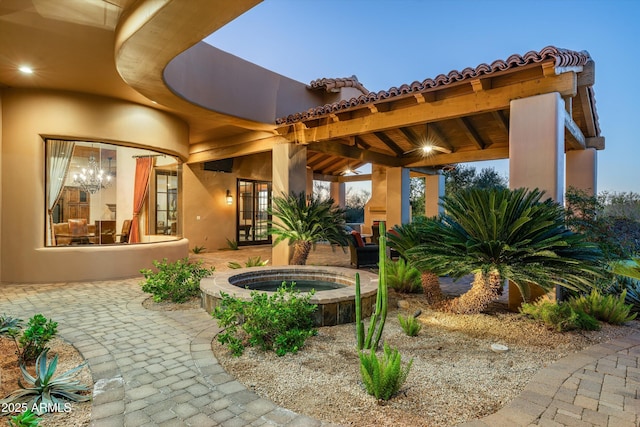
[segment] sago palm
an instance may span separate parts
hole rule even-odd
[[[599,249],[565,227],[562,208],[550,199],[541,202],[543,193],[536,189],[529,192],[525,189],[512,190],[506,189],[469,189],[444,197],[443,204],[446,214],[438,221],[434,221],[431,231],[437,236],[408,251],[408,256],[418,268],[432,271],[440,276],[447,275],[457,278],[474,273],[474,280],[470,291],[449,303],[450,311],[462,313],[476,313],[482,311],[497,297],[505,279],[509,280],[517,286],[526,301],[530,284],[535,284],[548,291],[555,286],[584,291],[592,288],[592,279],[598,272],[598,262],[601,256]]]
[[[308,202],[304,192],[298,194],[292,193],[287,196],[274,196],[270,213],[274,219],[269,222],[269,232],[277,237],[273,244],[277,244],[286,239],[294,250],[291,261],[292,265],[305,265],[311,249],[320,241],[327,241],[332,244],[347,246],[347,238],[345,227],[344,211],[335,205],[333,199],[323,200],[312,198]]]
[[[423,243],[426,243],[428,239],[438,238],[431,228],[436,224],[434,220],[423,217],[417,217],[410,223],[394,226],[388,234],[388,238],[389,246],[396,250],[403,257],[411,262],[411,258],[407,255],[409,250]],[[443,298],[438,275],[429,270],[421,270],[421,281],[422,287],[426,301],[431,304],[438,302]]]

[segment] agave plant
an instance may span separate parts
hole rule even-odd
[[[14,318],[10,316],[2,315],[0,318],[0,335],[6,335],[11,336],[15,334],[20,326],[22,319]]]
[[[431,229],[437,238],[429,239],[418,246],[408,250],[408,256],[419,269],[432,271],[440,276],[447,275],[457,278],[470,274],[475,274],[471,290],[447,305],[451,311],[461,313],[477,313],[485,309],[491,301],[497,298],[505,279],[512,281],[519,289],[526,302],[530,284],[535,284],[546,290],[558,285],[576,291],[590,291],[593,286],[593,278],[598,275],[601,254],[596,245],[588,242],[582,236],[571,231],[565,227],[563,209],[550,199],[541,202],[543,194],[540,190],[470,189],[443,197],[443,203],[446,213]]]
[[[287,196],[274,196],[269,213],[276,221],[269,221],[269,232],[277,237],[273,244],[275,245],[287,239],[294,250],[291,265],[304,265],[313,246],[320,241],[327,241],[332,244],[347,246],[347,236],[344,230],[345,221],[344,216],[344,211],[335,205],[333,199],[321,200],[317,198],[312,198],[308,202],[304,191],[298,194],[292,193]]]
[[[247,261],[245,262],[244,266],[237,262],[232,261],[228,263],[228,267],[232,269],[248,268],[255,267],[259,267],[268,265],[269,260],[262,260],[260,256],[255,257],[249,257]]]
[[[20,389],[13,392],[4,399],[0,403],[27,402],[29,408],[33,408],[35,413],[39,415],[45,412],[47,408],[64,405],[61,398],[76,402],[89,401],[91,396],[77,393],[89,391],[89,387],[73,379],[85,365],[84,363],[64,373],[54,377],[58,362],[58,355],[54,356],[51,363],[47,363],[47,348],[36,358],[35,369],[35,377],[28,372],[24,364],[19,365],[27,387],[19,380]]]

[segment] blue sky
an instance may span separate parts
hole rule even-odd
[[[206,39],[212,45],[291,78],[307,83],[317,78],[357,76],[367,89],[376,91],[458,70],[533,50],[538,51],[549,45],[580,51],[587,50],[596,63],[595,97],[602,135],[606,137],[606,149],[598,153],[598,191],[633,191],[640,194],[640,139],[638,132],[640,101],[640,86],[634,78],[640,70],[640,1],[632,0],[474,0],[439,1],[425,0],[266,0]],[[507,175],[508,161],[478,163],[476,167],[494,167],[503,175]]]

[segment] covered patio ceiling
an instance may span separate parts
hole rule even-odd
[[[371,92],[350,100],[337,102],[290,115],[277,120],[279,134],[288,141],[307,145],[309,166],[317,177],[332,180],[367,163],[393,167],[406,167],[426,172],[453,164],[474,161],[509,158],[509,125],[511,100],[553,92],[559,92],[566,102],[565,123],[565,151],[589,148],[604,149],[604,139],[600,134],[592,87],[594,83],[594,63],[587,53],[548,47],[538,52],[530,52],[459,71],[375,93]],[[335,88],[335,79],[321,79],[327,91]],[[323,86],[315,81],[311,87]]]

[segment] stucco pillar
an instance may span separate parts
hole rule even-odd
[[[292,192],[296,193],[305,192],[307,183],[306,165],[307,161],[307,151],[306,146],[290,143],[274,144],[272,155],[272,190],[274,196],[290,195]],[[282,242],[272,248],[272,265],[288,265],[292,252],[287,242]]]
[[[398,225],[410,222],[410,178],[409,169],[398,167],[396,168],[387,168],[387,205],[386,210],[387,228]]]
[[[566,185],[567,189],[572,187],[576,189],[581,190],[592,196],[596,195],[597,191],[597,153],[596,149],[590,148],[583,150],[575,150],[566,152]]]
[[[346,186],[344,182],[330,182],[330,197],[334,200],[334,204],[340,208],[344,208],[346,203],[346,192],[345,190]]]
[[[306,185],[305,190],[307,198],[308,197],[312,197],[313,195],[313,170],[309,168],[308,167],[307,169],[305,164],[306,172]]]
[[[509,182],[510,188],[514,189],[523,187],[531,189],[537,188],[545,192],[544,199],[550,197],[562,205],[564,198],[565,159],[564,150],[564,119],[565,115],[564,102],[558,93],[551,93],[542,95],[510,101],[509,155]],[[516,311],[523,300],[518,288],[509,282],[509,308]],[[531,301],[540,296],[545,292],[540,288],[531,284]]]
[[[372,165],[371,184],[371,196],[369,200],[365,205],[364,220],[364,225],[361,232],[372,233],[371,228],[373,222],[379,220],[386,221],[387,219],[386,213],[387,199],[387,182],[386,180],[387,168],[377,165]]]
[[[558,93],[551,93],[542,95],[510,101],[509,155],[509,183],[511,188],[538,188],[545,191],[545,196],[550,197],[562,205],[564,197],[564,102]]]
[[[445,195],[445,176],[438,172],[437,174],[425,176],[425,217],[432,217],[437,216],[444,211],[440,203],[440,198]]]

